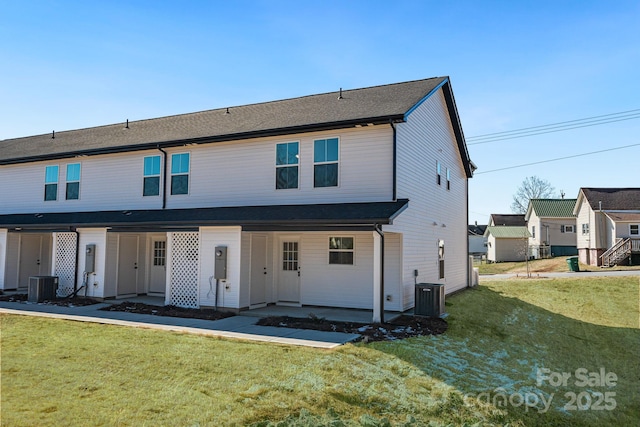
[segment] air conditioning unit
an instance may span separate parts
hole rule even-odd
[[[414,314],[417,315],[431,317],[444,317],[445,313],[445,288],[443,284],[420,283],[415,285],[415,301]]]
[[[56,276],[33,276],[29,278],[28,301],[40,303],[46,300],[55,300],[58,287],[58,282],[59,278]]]

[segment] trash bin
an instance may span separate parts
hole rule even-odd
[[[570,257],[566,259],[568,266],[570,271],[577,272],[579,272],[579,264],[578,259],[580,259],[576,256],[572,257]]]

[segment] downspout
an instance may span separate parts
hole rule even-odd
[[[392,121],[389,122],[393,132],[393,142],[392,165],[393,170],[392,173],[393,174],[392,179],[392,200],[397,202],[397,130],[395,126]]]
[[[381,240],[380,243],[380,279],[380,323],[383,324],[384,322],[384,268],[384,259],[385,261],[384,252],[384,234],[382,228],[379,224],[375,224],[374,229],[379,235]]]
[[[162,209],[164,210],[166,208],[166,204],[167,174],[167,152],[165,151],[158,144],[157,148],[159,151],[163,153],[163,182],[162,203]]]

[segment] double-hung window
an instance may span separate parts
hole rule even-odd
[[[446,168],[446,174],[447,186],[447,190],[450,190],[451,188],[451,180],[450,169],[448,168]]]
[[[332,138],[328,139],[314,140],[314,187],[331,187],[338,186],[338,172],[339,150],[339,142],[338,138]]]
[[[59,172],[59,168],[56,164],[52,166],[46,166],[45,171],[45,176],[44,201],[53,201],[57,200]]]
[[[437,185],[441,185],[441,165],[440,161],[437,161],[436,164],[437,180],[436,178],[437,184]]]
[[[640,235],[640,224],[630,224],[629,227],[629,234],[635,236]]]
[[[189,186],[190,153],[180,153],[178,154],[173,154],[171,160],[171,195],[177,195],[188,194]]]
[[[439,279],[444,279],[445,277],[445,245],[444,240],[439,240],[438,243],[438,261]]]
[[[329,264],[350,265],[354,264],[354,237],[329,237]]]
[[[299,142],[290,142],[288,143],[280,143],[276,145],[276,189],[287,189],[298,188],[299,164]]]
[[[582,224],[581,225],[582,231],[582,235],[588,235],[589,233],[589,223],[584,223]]]
[[[160,193],[160,166],[161,160],[160,156],[149,156],[144,158],[143,196],[158,196]]]
[[[73,164],[68,164],[66,168],[66,200],[75,200],[79,199],[79,191],[81,171],[81,163],[75,163]]]
[[[572,225],[561,225],[561,233],[574,233],[575,231],[575,227]]]

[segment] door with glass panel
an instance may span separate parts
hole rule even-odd
[[[151,255],[150,272],[149,293],[160,294],[164,294],[166,287],[166,237],[154,237],[151,241]]]
[[[280,241],[280,247],[278,285],[278,303],[284,303],[299,304],[300,300],[300,241],[299,237],[283,237]]]

